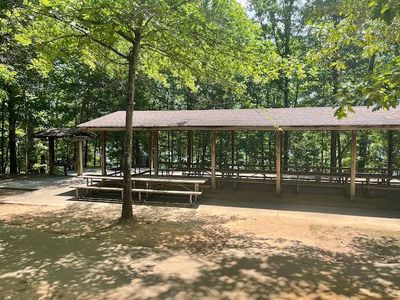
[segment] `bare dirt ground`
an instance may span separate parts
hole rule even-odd
[[[120,205],[114,204],[75,202],[63,200],[46,191],[42,190],[28,193],[0,198],[0,299],[230,299],[400,299],[400,218],[377,217],[367,213],[351,214],[327,213],[313,206],[290,206],[290,198],[280,209],[229,206],[225,205],[212,205],[206,201],[196,209],[175,207],[135,205],[135,225],[131,227],[113,226],[120,212]],[[313,197],[293,195],[301,200],[308,201]],[[47,194],[47,199],[41,199]]]

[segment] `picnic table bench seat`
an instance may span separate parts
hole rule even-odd
[[[185,195],[189,196],[191,206],[193,203],[194,205],[193,196],[198,196],[202,195],[202,191],[192,191],[172,190],[166,190],[146,189],[132,189],[132,192],[138,192],[139,198],[140,203],[142,200],[141,194],[144,193],[149,194],[153,194],[172,195]]]
[[[393,191],[400,190],[400,185],[398,184],[385,185],[381,184],[370,184],[366,186],[366,192],[369,197],[372,198],[375,196],[375,190],[389,190]]]
[[[194,205],[193,196],[201,196],[203,192],[199,191],[195,191],[169,190],[143,189],[131,189],[132,192],[134,192],[138,193],[138,197],[140,202],[142,202],[142,193],[151,194],[174,195],[182,195],[189,196],[191,206],[193,203]],[[75,186],[73,187],[76,191],[76,200],[80,199],[81,193],[82,190],[89,191],[117,191],[121,192],[121,197],[122,199],[123,189],[122,187],[115,187],[93,186]]]
[[[206,183],[207,179],[200,179],[170,178],[139,177],[132,177],[132,185],[131,192],[138,193],[139,201],[142,201],[142,193],[146,193],[146,195],[152,194],[171,195],[180,195],[189,196],[190,204],[193,205],[202,194],[200,190],[200,185]],[[74,187],[76,190],[76,196],[79,198],[81,190],[114,191],[121,191],[121,199],[123,195],[123,187],[109,187],[102,184],[104,181],[122,183],[123,179],[122,177],[94,175],[83,175],[78,177],[81,178],[86,179],[88,185]],[[187,189],[186,185],[194,185],[194,190],[186,189],[188,190],[172,189],[163,189],[151,187],[152,183],[157,184],[174,184]],[[135,182],[142,182],[146,183],[146,188],[137,188]]]
[[[81,195],[80,191],[84,190],[85,191],[90,191],[88,190],[95,191],[120,191],[121,193],[121,197],[122,199],[122,194],[123,188],[117,187],[113,187],[95,186],[74,186],[70,188],[74,188],[76,192],[76,197],[77,201],[79,199]]]

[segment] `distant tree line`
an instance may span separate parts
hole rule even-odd
[[[142,72],[137,75],[134,110],[206,109],[215,108],[254,108],[316,106],[334,106],[340,108],[336,114],[343,118],[351,105],[374,105],[381,109],[399,105],[400,83],[400,25],[398,1],[294,0],[251,0],[246,10],[234,21],[240,24],[252,23],[248,30],[239,28],[231,34],[254,40],[237,57],[245,65],[252,61],[253,68],[234,68],[235,74],[228,74],[217,58],[212,58],[214,66],[224,72],[214,81],[212,69],[204,68],[204,75],[195,70],[190,74],[179,71],[163,59],[168,45],[179,45],[175,40],[161,46],[150,40],[151,47],[164,51],[162,55],[151,57],[144,51]],[[67,31],[55,25],[45,30],[46,21],[38,19],[49,12],[47,1],[4,0],[0,4],[0,173],[4,175],[44,171],[48,145],[43,141],[32,138],[35,131],[50,127],[73,127],[78,124],[114,111],[126,109],[127,63],[115,53],[103,51],[86,42],[72,30]],[[331,132],[284,133],[284,165],[308,166],[328,166],[333,163],[330,154],[333,146],[336,152],[335,165],[346,167],[349,163],[349,135],[343,132],[332,141]],[[236,137],[236,163],[262,167],[274,164],[274,135],[268,132],[237,132]],[[359,134],[358,167],[384,168],[386,159],[387,133],[383,132],[363,132]],[[160,134],[161,161],[184,163],[186,156],[186,133],[173,132]],[[209,135],[197,132],[194,136],[194,162],[207,165],[209,158]],[[109,164],[122,165],[123,133],[111,133],[108,137]],[[99,167],[99,141],[93,140],[84,145],[84,164],[88,167]],[[230,163],[229,156],[222,153],[230,144],[230,134],[221,132],[218,136],[218,164],[222,166]],[[133,135],[133,164],[140,154],[148,151],[148,135],[142,133]],[[74,144],[67,141],[57,141],[57,159],[73,161],[75,154]],[[395,168],[399,167],[400,136],[394,133]],[[95,33],[116,49],[125,49],[121,42],[115,42],[112,37]],[[195,59],[179,48],[173,55],[182,55],[182,64]],[[196,53],[201,58],[220,55],[215,49],[206,53]],[[204,38],[220,39],[224,36],[210,30]],[[180,27],[178,32],[187,42],[189,29]],[[193,18],[193,26],[202,26],[203,19],[198,15]],[[92,30],[99,30],[86,19],[81,22]],[[93,20],[102,21],[105,15],[92,15]],[[75,6],[76,19],[85,18]],[[53,3],[61,11],[62,1]],[[232,6],[234,1],[219,1]],[[201,70],[201,60],[198,66],[187,66]],[[106,12],[106,2],[99,1]],[[133,5],[137,2],[126,0],[126,4]],[[234,9],[241,11],[238,4]],[[148,1],[149,8],[154,3]]]

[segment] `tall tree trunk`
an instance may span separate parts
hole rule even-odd
[[[1,111],[2,111],[1,120],[1,174],[4,174],[5,172],[5,131],[5,101],[2,102]]]
[[[203,168],[205,164],[205,159],[207,148],[207,139],[208,135],[207,133],[209,132],[203,131],[202,134],[202,151],[201,164]]]
[[[200,164],[201,152],[200,154],[202,144],[202,140],[201,137],[202,137],[198,132],[197,136],[197,140],[196,155],[196,168],[199,168]]]
[[[137,160],[139,156],[140,151],[139,146],[139,139],[137,134],[133,136],[133,162],[134,168],[135,168],[137,164]]]
[[[360,133],[359,154],[360,158],[357,161],[357,169],[362,170],[366,167],[367,163],[368,145],[368,132],[362,132]],[[375,55],[374,55],[370,58],[369,63],[368,70],[368,74],[372,74],[374,69],[375,63]]]
[[[25,147],[26,155],[26,164],[25,162],[26,175],[28,175],[30,170],[31,170],[31,166],[34,159],[34,154],[33,156],[34,148],[34,142],[33,138],[34,130],[34,126],[31,126],[31,122],[29,120],[26,127],[26,137],[25,141],[26,143]]]
[[[93,154],[93,168],[96,168],[96,164],[97,152],[98,143],[96,139],[94,142],[93,149],[94,147]]]
[[[126,123],[124,143],[123,162],[124,179],[123,180],[123,195],[121,216],[119,220],[120,223],[131,223],[133,220],[132,195],[131,164],[132,166],[132,144],[133,130],[132,126],[133,116],[133,110],[135,97],[136,83],[136,79],[141,39],[141,34],[137,29],[135,32],[135,40],[129,58],[129,69],[128,92],[126,111]]]
[[[177,132],[178,147],[177,152],[178,160],[178,164],[180,165],[182,161],[182,148],[181,133],[179,132]]]
[[[172,169],[174,169],[174,165],[175,161],[174,154],[175,150],[174,152],[175,142],[174,144],[175,139],[175,135],[173,131],[171,133],[171,146],[170,150],[171,158],[172,165]]]
[[[11,90],[9,94],[8,108],[8,112],[9,132],[9,151],[10,169],[10,173],[11,175],[15,175],[18,173],[17,160],[16,134],[16,123],[15,102],[15,96],[14,94]]]
[[[259,134],[260,141],[261,145],[260,152],[261,150],[261,164],[263,171],[265,168],[265,132],[263,131],[262,130]]]
[[[341,143],[340,132],[338,132],[337,139],[337,147],[338,151],[337,158],[337,164],[339,173],[342,173],[342,156],[343,158],[341,147]]]
[[[323,167],[324,165],[324,131],[322,131],[320,132],[321,136],[321,153],[320,166]]]
[[[337,132],[333,130],[329,133],[331,133],[330,146],[330,173],[336,173],[337,161],[337,142],[338,144],[337,137]]]
[[[171,151],[172,153],[171,144],[171,131],[168,131],[167,136],[168,152],[168,168],[166,169],[170,169],[171,168],[172,160]]]
[[[393,130],[389,130],[388,132],[387,130],[387,177],[388,175],[387,181],[387,185],[390,185],[391,178],[393,175],[393,163],[394,159],[393,154],[393,144],[394,146],[393,139],[393,135],[394,131]]]
[[[30,106],[29,103],[26,98],[26,92],[24,89],[24,94],[25,116],[25,176],[29,175],[30,168],[32,160],[32,152],[34,144],[33,143],[33,134],[34,126],[32,123]]]
[[[359,158],[357,161],[357,169],[361,171],[364,169],[367,163],[368,142],[368,133],[366,132],[360,132],[359,152]]]
[[[86,139],[84,149],[84,168],[87,168],[88,166],[88,142]]]
[[[289,156],[289,132],[284,130],[283,135],[283,170],[288,170]],[[289,79],[288,79],[285,74],[284,83],[284,107],[286,108],[290,107],[289,98]]]
[[[287,131],[285,131],[283,135],[283,165],[282,167],[284,171],[288,170],[289,158],[289,132]]]

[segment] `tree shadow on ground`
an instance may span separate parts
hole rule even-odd
[[[54,212],[41,212],[20,216],[7,223],[0,223],[0,299],[10,297],[71,299],[76,298],[153,299],[179,298],[186,299],[213,298],[240,298],[251,299],[308,297],[320,299],[336,296],[362,298],[379,298],[394,299],[399,298],[400,274],[400,240],[389,237],[372,238],[360,235],[353,239],[351,245],[352,251],[346,253],[329,251],[282,239],[268,239],[246,234],[237,235],[227,230],[223,225],[233,219],[199,215],[195,210],[185,210],[177,214],[172,208],[158,207],[142,207],[132,227],[108,226],[119,215],[119,207],[102,207],[80,204]]]
[[[168,275],[150,273],[143,276],[136,282],[137,288],[133,289],[129,295],[123,294],[124,290],[118,291],[113,295],[148,299],[146,290],[162,285],[166,287],[163,291],[157,294],[157,298],[162,299],[178,298],[182,296],[187,299],[215,298],[226,299],[236,298],[251,299],[264,299],[268,298],[285,299],[296,299],[307,296],[312,299],[321,299],[335,297],[351,297],[363,299],[377,298],[392,299],[398,299],[400,295],[400,257],[396,257],[400,252],[399,240],[391,240],[388,246],[386,238],[376,239],[372,242],[367,238],[357,238],[353,243],[357,249],[363,249],[363,253],[351,254],[337,253],[295,243],[289,246],[281,246],[279,241],[273,240],[272,244],[249,239],[243,244],[236,245],[236,250],[246,248],[245,252],[229,251],[220,256],[214,256],[210,258],[208,263],[199,267],[197,276],[191,280],[187,280],[173,273]],[[384,252],[389,251],[384,255],[376,255],[376,246]]]
[[[30,175],[27,177],[21,177],[5,179],[0,181],[1,185],[6,188],[24,189],[28,189],[35,190],[46,188],[52,188],[67,187],[71,185],[78,184],[83,182],[83,180],[74,176],[59,176],[37,175]]]
[[[243,188],[235,190],[226,187],[220,189],[215,192],[206,192],[203,199],[199,201],[199,205],[223,206],[248,208],[269,209],[287,211],[310,212],[325,213],[343,215],[376,217],[395,218],[400,218],[400,201],[395,201],[398,199],[382,198],[370,198],[363,196],[358,196],[356,199],[352,200],[345,196],[324,194],[324,189],[320,188],[318,193],[309,193],[303,192],[299,194],[288,192],[283,193],[280,197],[276,197],[273,191],[258,189]]]
[[[20,195],[27,193],[31,192],[30,191],[26,190],[21,190],[6,188],[0,188],[0,200],[11,196]]]

